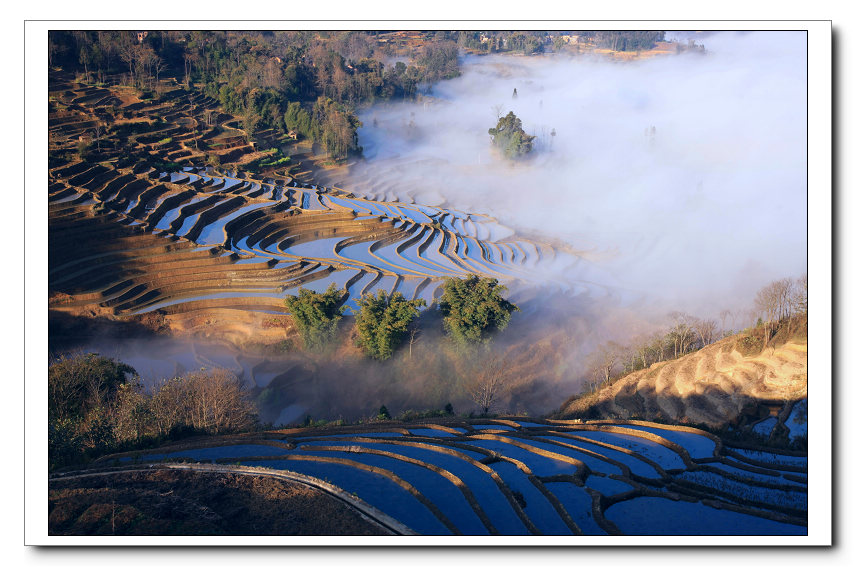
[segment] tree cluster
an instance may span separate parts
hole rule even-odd
[[[528,135],[523,129],[522,122],[511,110],[506,115],[499,118],[496,127],[488,129],[488,133],[491,137],[492,143],[506,158],[512,159],[516,159],[526,155],[532,151],[534,144],[535,136]]]
[[[235,374],[223,369],[203,370],[165,381],[149,392],[143,388],[133,368],[125,364],[94,354],[86,354],[61,358],[49,366],[48,386],[49,462],[51,469],[84,462],[89,458],[119,450],[155,444],[165,438],[173,438],[192,433],[218,434],[249,430],[257,425],[257,409]]]
[[[444,291],[439,304],[439,309],[443,316],[444,329],[453,341],[463,346],[486,345],[494,334],[505,329],[510,322],[512,312],[517,311],[517,307],[502,297],[506,289],[495,279],[470,275],[465,278],[449,278],[444,281]],[[358,308],[355,318],[355,342],[367,356],[380,360],[387,360],[402,343],[409,331],[411,343],[415,340],[419,330],[415,324],[420,308],[426,305],[423,299],[408,300],[400,293],[389,294],[383,289],[374,294],[368,294],[357,300]],[[322,294],[301,287],[297,296],[291,295],[286,297],[285,303],[308,350],[314,351],[325,350],[333,340],[344,311],[342,305],[346,292],[333,284]]]
[[[789,328],[792,316],[808,313],[808,286],[807,273],[797,279],[786,278],[773,281],[758,291],[755,298],[755,305],[764,333],[764,343],[766,347],[777,327],[783,324]]]

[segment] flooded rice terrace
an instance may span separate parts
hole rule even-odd
[[[346,290],[345,315],[355,313],[359,297],[376,291],[399,292],[408,299],[423,298],[430,307],[442,293],[443,278],[474,273],[497,278],[510,289],[510,298],[533,287],[548,287],[569,296],[579,294],[598,295],[599,288],[585,279],[574,280],[570,275],[595,269],[565,244],[518,237],[513,230],[485,214],[448,209],[384,195],[363,194],[299,183],[292,178],[274,179],[220,173],[211,167],[187,167],[178,173],[150,173],[153,180],[167,188],[152,196],[138,193],[125,201],[118,193],[100,193],[100,202],[118,212],[119,222],[139,226],[154,235],[209,253],[220,262],[256,271],[264,282],[242,284],[241,279],[198,287],[183,286],[179,275],[175,289],[134,296],[120,285],[105,290],[103,300],[115,305],[118,314],[139,315],[202,303],[257,299],[284,313],[284,299],[304,288],[321,293],[333,284]],[[134,367],[147,387],[154,388],[160,381],[202,368],[223,367],[237,374],[256,395],[271,387],[287,394],[286,405],[263,414],[263,418],[279,425],[300,421],[309,413],[331,417],[325,397],[310,385],[301,387],[286,380],[297,371],[311,377],[295,357],[245,354],[232,344],[167,338],[154,342],[142,339],[90,340],[77,349],[114,357]],[[337,394],[335,401],[343,414],[359,413],[365,409],[365,399],[355,399],[352,407]],[[194,192],[175,194],[170,185],[190,187]],[[76,268],[55,278],[57,283],[74,277]],[[76,261],[50,269],[58,275]],[[68,197],[53,200],[53,204],[65,203]],[[254,311],[277,312],[263,307]]]

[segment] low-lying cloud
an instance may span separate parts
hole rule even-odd
[[[711,315],[732,303],[751,303],[753,292],[773,278],[804,273],[807,259],[806,196],[806,38],[803,32],[716,33],[705,38],[706,55],[690,53],[624,63],[589,57],[467,57],[461,77],[436,84],[427,101],[379,106],[359,113],[365,127],[359,132],[366,159],[351,170],[352,189],[407,194],[419,201],[432,204],[443,198],[447,206],[488,213],[523,232],[538,232],[595,254],[598,282],[628,299],[674,304]],[[538,153],[528,161],[510,164],[492,152],[487,129],[496,124],[496,110],[515,111],[528,133],[537,135]],[[570,267],[563,276],[572,281],[580,277]]]

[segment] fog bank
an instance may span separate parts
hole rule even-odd
[[[625,298],[704,313],[748,301],[768,280],[805,272],[807,256],[806,197],[806,39],[804,32],[711,33],[702,40],[709,52],[703,55],[689,53],[623,63],[588,57],[470,57],[465,60],[461,77],[436,84],[425,102],[378,106],[360,113],[365,161],[354,166],[343,184],[357,191],[393,191],[427,204],[443,200],[451,207],[488,213],[524,233],[538,232],[594,254],[601,283]],[[538,152],[527,161],[509,163],[492,152],[488,132],[499,112],[515,111],[528,133],[537,135]],[[571,267],[562,276],[572,282],[579,277]]]

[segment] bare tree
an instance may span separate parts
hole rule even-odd
[[[415,320],[411,326],[409,330],[409,358],[412,358],[412,352],[413,346],[418,339],[419,339],[421,330],[416,324]]]
[[[627,352],[627,348],[615,342],[611,341],[605,344],[600,344],[593,354],[589,358],[590,369],[594,376],[594,380],[608,384],[610,383],[612,375],[619,361]]]
[[[497,122],[497,124],[502,117],[504,112],[504,105],[500,103],[501,104],[496,104],[491,107],[491,110],[495,117]]]
[[[728,309],[724,309],[720,311],[719,315],[721,323],[721,328],[722,332],[730,331],[728,327],[727,329],[726,322],[728,320],[733,320],[733,316],[732,312]]]
[[[487,414],[490,409],[506,390],[507,369],[503,359],[495,355],[491,354],[481,360],[465,382],[467,392],[471,398],[482,410],[482,414]]]
[[[94,131],[97,148],[99,153],[101,152],[100,147],[100,139],[102,134],[104,130],[104,126],[101,122],[97,122],[94,126]]]
[[[153,54],[153,60],[152,65],[154,70],[155,76],[155,83],[159,85],[159,77],[166,67],[166,64],[162,58],[157,54]]]
[[[49,35],[48,42],[49,67],[52,67],[53,58],[58,52],[60,47],[55,41],[53,35]]]
[[[713,343],[713,339],[716,334],[716,320],[708,319],[698,319],[693,323],[693,327],[698,335],[699,340],[702,346],[706,346]]]
[[[167,381],[153,394],[151,406],[154,422],[160,433],[168,433],[170,429],[180,424],[215,433],[233,432],[248,429],[255,423],[257,415],[255,407],[242,384],[232,372],[224,369],[214,369],[200,371]]]
[[[133,37],[131,33],[125,32],[119,36],[117,52],[120,59],[123,62],[128,66],[132,84],[135,84],[134,73],[136,68],[137,54],[137,48]]]
[[[651,345],[656,357],[656,362],[662,362],[665,358],[665,353],[671,344],[671,340],[666,333],[662,331],[658,331],[652,336]]]
[[[792,293],[792,300],[791,304],[794,312],[799,313],[807,313],[808,307],[808,293],[807,295],[808,283],[807,274],[805,273],[795,281]]]
[[[772,323],[778,319],[779,306],[780,302],[779,295],[779,289],[777,282],[773,282],[761,288],[756,294],[755,301],[755,307],[759,314],[764,328],[764,345],[768,344],[772,331]]]
[[[676,358],[686,353],[692,344],[695,333],[692,325],[698,319],[683,312],[674,311],[668,314],[672,321],[672,326],[670,333],[674,346],[674,357]]]

